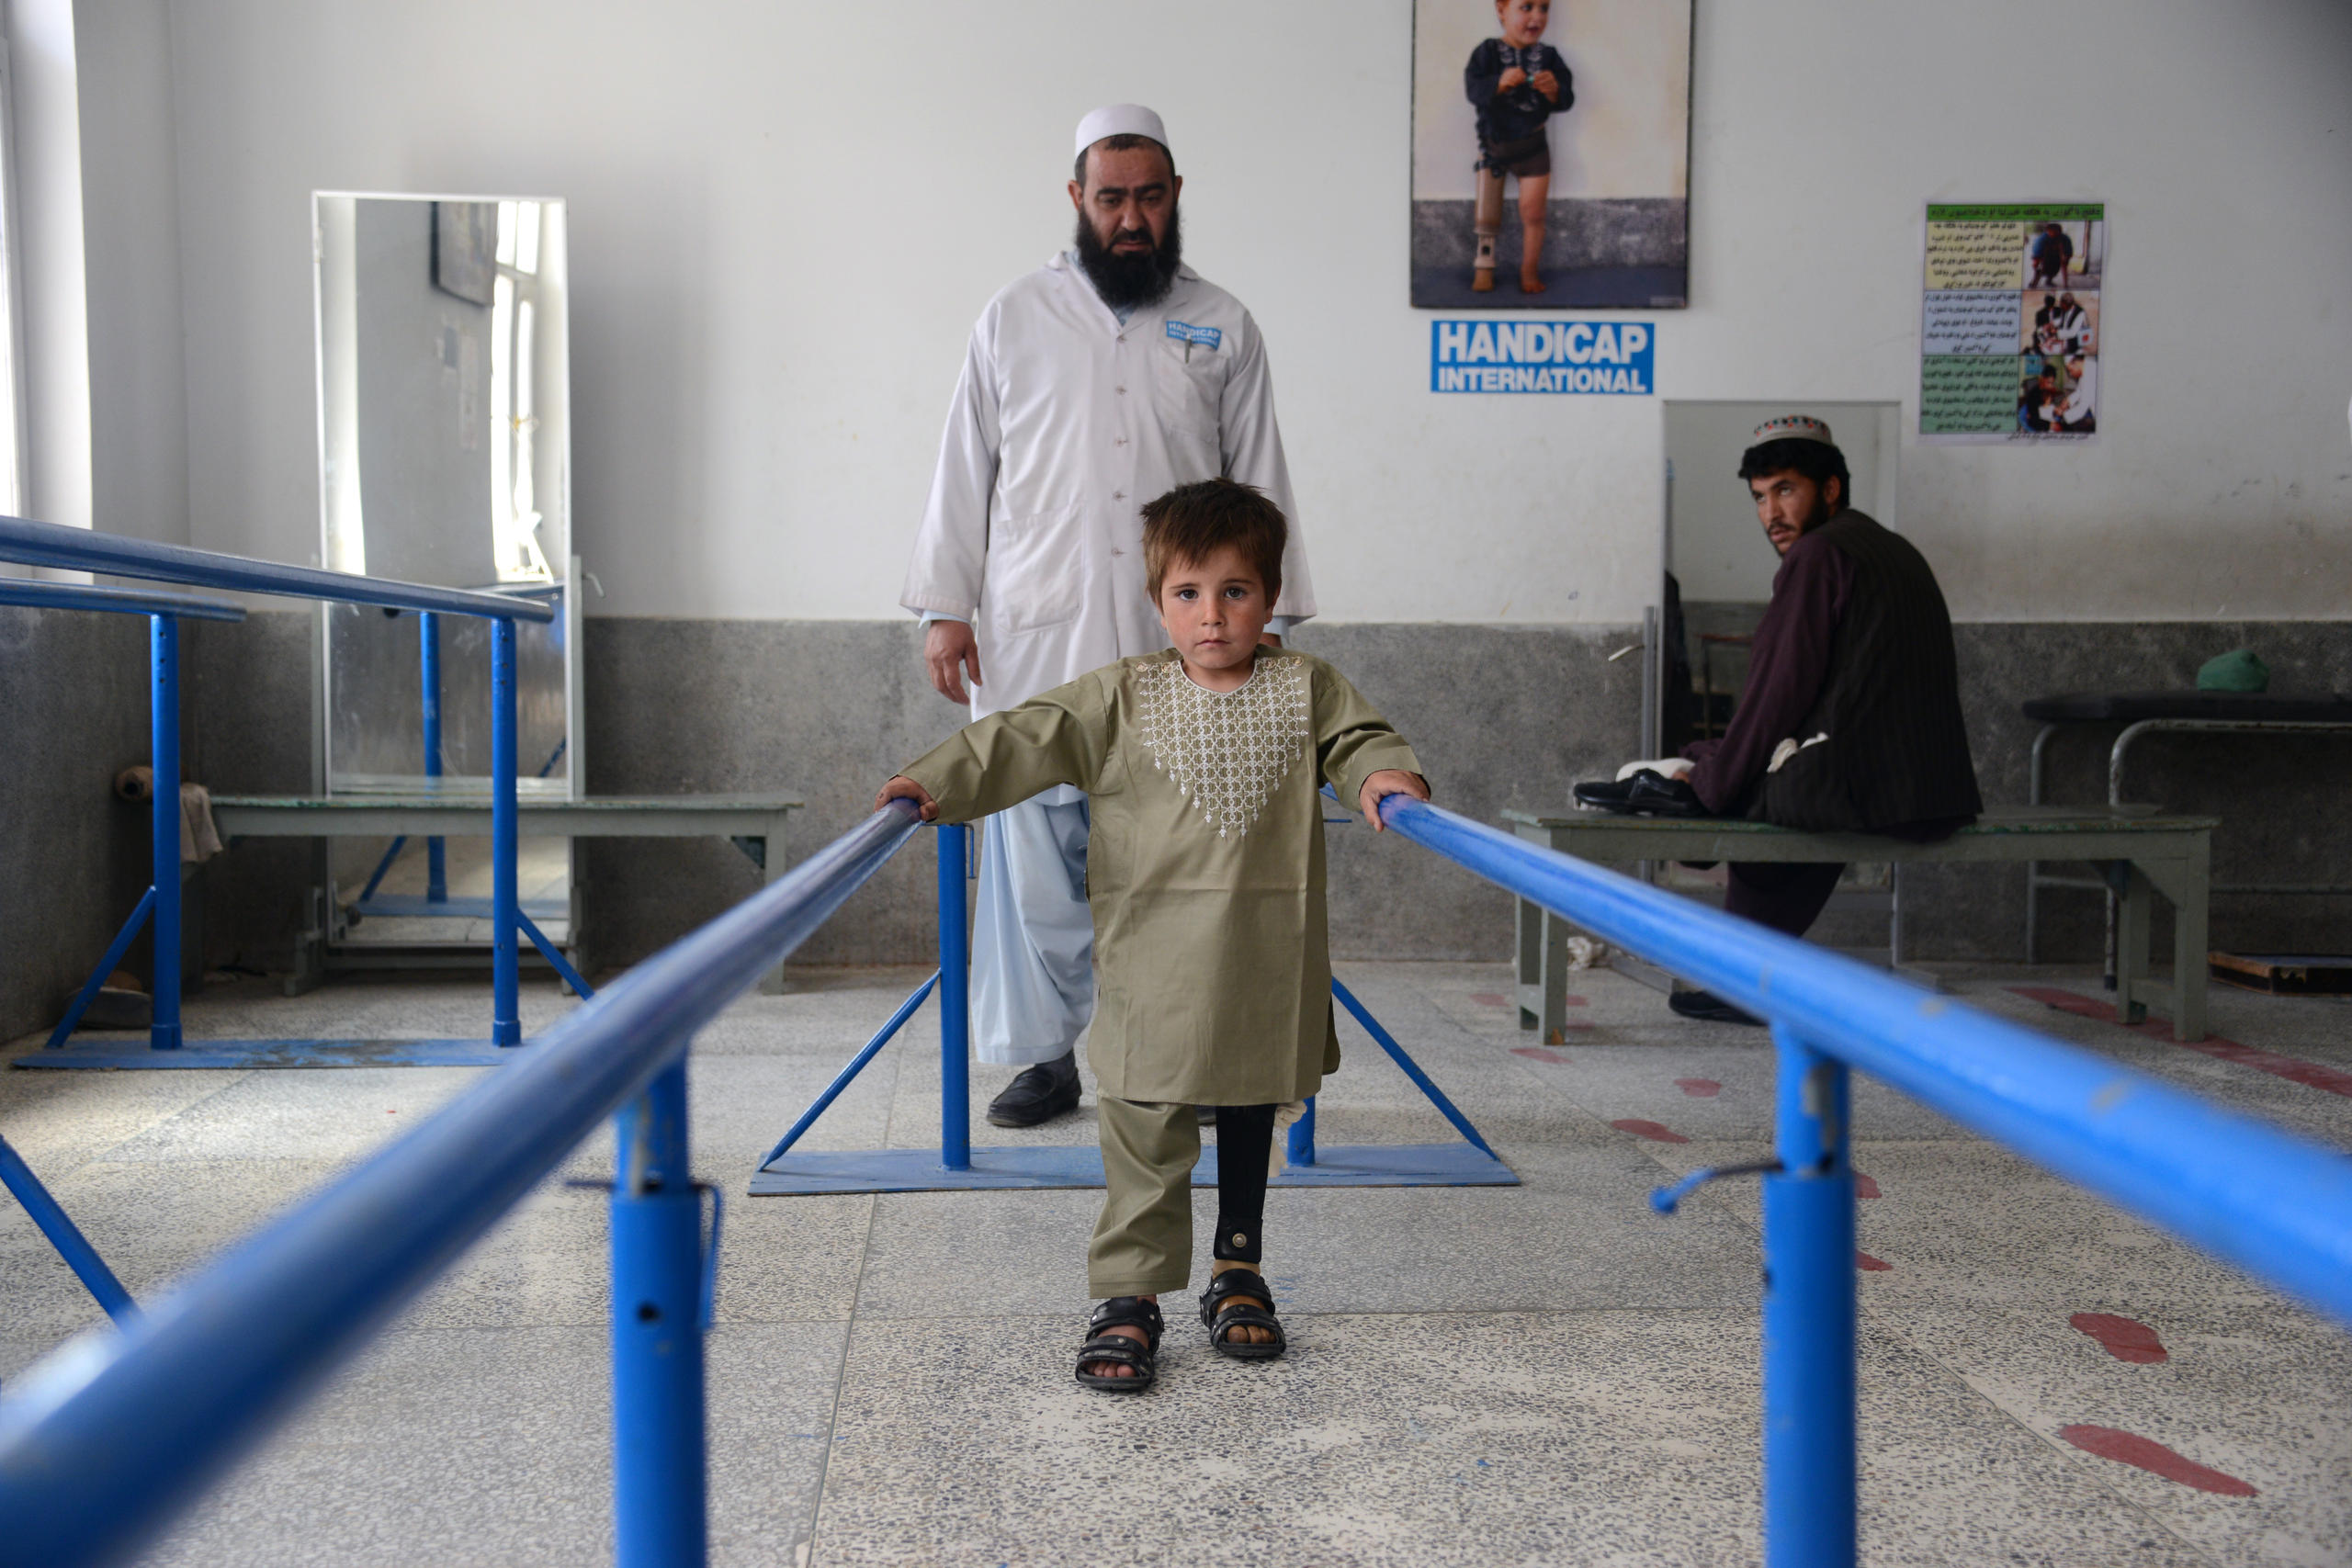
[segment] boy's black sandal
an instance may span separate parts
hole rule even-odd
[[[1075,1374],[1078,1381],[1091,1387],[1125,1392],[1140,1392],[1156,1381],[1156,1351],[1163,1332],[1163,1320],[1157,1303],[1135,1295],[1106,1299],[1094,1309],[1089,1320],[1089,1337],[1081,1345]],[[1130,1375],[1108,1375],[1088,1371],[1090,1365],[1110,1363],[1130,1368]],[[1144,1342],[1109,1331],[1115,1327],[1133,1327],[1142,1329],[1148,1337]]]
[[[1211,1330],[1212,1348],[1222,1355],[1243,1359],[1271,1359],[1281,1356],[1286,1348],[1286,1337],[1272,1310],[1272,1293],[1258,1272],[1246,1268],[1233,1268],[1216,1274],[1199,1299],[1201,1321]],[[1273,1337],[1270,1343],[1238,1342],[1229,1337],[1233,1328],[1250,1326],[1270,1330]],[[1267,1303],[1265,1307],[1230,1301],[1238,1295]]]

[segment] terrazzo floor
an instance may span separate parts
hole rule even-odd
[[[913,970],[798,970],[790,994],[743,998],[702,1037],[692,1064],[696,1170],[730,1192],[710,1370],[712,1562],[731,1564],[1744,1564],[1760,1559],[1757,1208],[1754,1184],[1716,1184],[1667,1219],[1645,1197],[1674,1173],[1767,1154],[1771,1056],[1761,1032],[1674,1019],[1656,994],[1608,971],[1581,974],[1566,1045],[1544,1047],[1518,1029],[1504,965],[1351,964],[1340,971],[1521,1174],[1521,1188],[1281,1190],[1270,1198],[1268,1269],[1294,1340],[1286,1359],[1238,1364],[1209,1354],[1187,1303],[1173,1304],[1159,1386],[1139,1398],[1088,1393],[1070,1380],[1095,1194],[1052,1191],[744,1199],[755,1162],[919,976]],[[1856,1082],[1860,1233],[1862,1542],[1871,1563],[2155,1565],[2352,1562],[2352,1337],[1875,1085]],[[153,1564],[571,1564],[610,1560],[604,1199],[548,1180],[298,1418],[151,1551]],[[481,1068],[0,1073],[1,1129],[138,1295],[150,1293],[467,1088]],[[2352,1004],[2215,991],[2214,1032],[2254,1051],[2205,1053],[2101,1019],[2095,976],[2048,969],[1951,971],[1952,993],[2340,1148],[2352,1146]],[[187,1007],[189,1035],[462,1034],[482,1027],[487,987],[474,983],[345,981],[289,1000],[258,982],[209,991]],[[928,1007],[819,1124],[805,1147],[852,1149],[935,1142],[939,1067]],[[96,1310],[18,1209],[0,1205],[0,1380],[98,1320]],[[1344,1066],[1319,1107],[1326,1144],[1442,1141],[1445,1123],[1343,1015]],[[1091,1089],[1080,1114],[1026,1134],[974,1126],[978,1143],[1091,1143]],[[526,987],[526,1030],[575,1005],[545,984]],[[610,1138],[600,1134],[558,1176],[610,1175]],[[1006,1075],[977,1067],[978,1097]]]

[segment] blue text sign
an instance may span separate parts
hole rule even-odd
[[[1566,321],[1504,322],[1488,319],[1442,320],[1431,321],[1430,390],[1434,392],[1650,394],[1654,389],[1654,332],[1648,322]]]

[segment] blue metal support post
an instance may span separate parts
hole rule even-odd
[[[151,1047],[172,1050],[181,1045],[181,831],[179,697],[176,619],[169,614],[151,615],[153,824],[152,1010]]]
[[[121,964],[136,936],[152,913],[156,897],[155,888],[150,886],[106,953],[45,1043],[46,1049],[56,1049],[63,1046],[112,974]]]
[[[763,1168],[789,1151],[907,1021],[937,986],[941,977],[936,970],[909,997],[760,1162]]]
[[[443,776],[442,689],[437,612],[423,611],[419,613],[424,774],[430,780]],[[426,897],[429,902],[447,901],[446,840],[437,836],[427,839],[428,870]]]
[[[1285,1161],[1292,1167],[1312,1167],[1315,1163],[1316,1098],[1311,1096],[1306,1100],[1302,1115],[1289,1129]]]
[[[939,987],[942,1053],[941,1164],[951,1172],[971,1169],[968,1069],[969,1037],[968,1018],[969,949],[967,891],[967,828],[960,824],[939,824],[937,830],[940,955]]]
[[[510,618],[492,621],[492,723],[493,1046],[520,1046],[518,949],[520,920],[518,888],[519,819],[517,770],[516,626]]]
[[[690,1166],[686,1057],[682,1052],[616,1120],[619,1160],[610,1207],[616,1551],[619,1568],[685,1568],[707,1561],[707,1483],[700,1203]]]
[[[1854,1184],[1849,1159],[1849,1072],[1844,1064],[1812,1048],[1787,1022],[1771,1026],[1777,1055],[1776,1144],[1782,1169],[1763,1179],[1764,1278],[1763,1316],[1765,1545],[1767,1568],[1848,1568],[1856,1562],[1856,1319]]]
[[[138,1310],[127,1290],[15,1149],[0,1138],[0,1179],[111,1319],[121,1325],[138,1317]]]

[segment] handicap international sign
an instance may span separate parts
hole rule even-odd
[[[1437,392],[1651,394],[1654,389],[1652,326],[1643,321],[1501,321],[1477,319],[1431,321],[1430,391]]]

